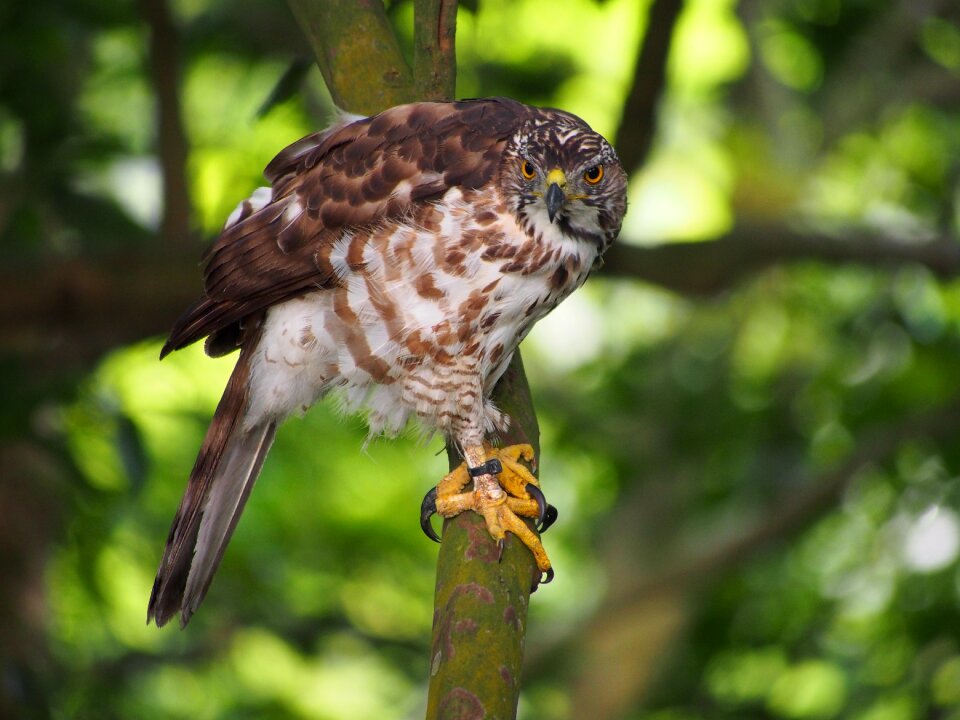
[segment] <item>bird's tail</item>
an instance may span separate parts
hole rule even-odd
[[[148,605],[147,621],[162,626],[179,611],[181,627],[185,626],[205,596],[274,438],[277,422],[268,419],[248,426],[245,418],[249,402],[250,353],[243,350],[240,355],[202,444],[185,493],[173,522]]]

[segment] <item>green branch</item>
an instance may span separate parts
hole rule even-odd
[[[370,116],[392,106],[414,101],[413,75],[401,52],[399,43],[379,0],[288,0],[297,21],[308,40],[335,104],[341,109]]]
[[[530,551],[509,533],[501,557],[481,517],[474,513],[463,513],[445,521],[437,570],[427,720],[469,717],[506,720],[515,717],[519,694],[529,595],[533,581],[539,574]],[[504,444],[530,443],[539,459],[539,430],[521,358],[518,351],[493,392],[493,401],[511,417],[511,429],[503,438]],[[461,458],[449,444],[447,450],[451,468],[460,464]]]
[[[518,701],[529,593],[537,573],[531,552],[510,534],[501,555],[478,514],[467,512],[445,522],[438,561],[427,720],[461,717],[514,718]],[[409,100],[452,100],[456,78],[455,57],[456,0],[415,0],[414,73],[400,55],[399,45],[380,3],[343,0],[289,0],[295,16],[311,44],[335,102],[343,109],[370,114]],[[511,430],[503,440],[508,444],[531,443],[539,456],[539,431],[520,356],[518,352],[492,394],[494,402],[512,418]],[[456,450],[448,445],[451,468],[462,462]]]
[[[457,0],[414,0],[414,88],[417,100],[437,101],[448,100],[455,98],[456,64],[455,43]]]

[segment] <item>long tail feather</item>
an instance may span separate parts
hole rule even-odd
[[[223,470],[212,487],[199,530],[195,551],[185,586],[181,608],[181,626],[185,625],[204,598],[274,439],[276,424],[268,421],[242,434],[228,446],[222,464]]]
[[[277,423],[268,420],[245,428],[250,367],[249,352],[242,351],[202,444],[185,493],[173,522],[148,605],[147,621],[163,626],[179,611],[181,626],[185,626],[205,595],[273,440]]]

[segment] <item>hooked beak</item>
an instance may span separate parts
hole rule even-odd
[[[565,174],[558,167],[547,173],[546,182],[548,186],[545,195],[545,200],[547,208],[549,220],[552,223],[560,209],[565,202],[566,198],[565,194],[566,180]]]

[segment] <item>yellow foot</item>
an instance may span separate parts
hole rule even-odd
[[[476,449],[485,460],[469,469],[466,461],[442,479],[442,481],[425,495],[421,508],[421,525],[426,535],[436,541],[441,541],[430,524],[430,517],[435,513],[445,517],[452,517],[466,510],[472,510],[483,516],[490,534],[502,550],[505,532],[509,531],[518,537],[532,552],[545,583],[552,581],[554,571],[539,538],[520,517],[534,518],[539,532],[543,532],[558,518],[556,509],[547,503],[536,479],[520,459],[530,462],[535,458],[532,447],[526,443],[497,449],[486,444]],[[464,491],[473,476],[474,488]],[[467,456],[476,458],[478,453],[468,451]]]

